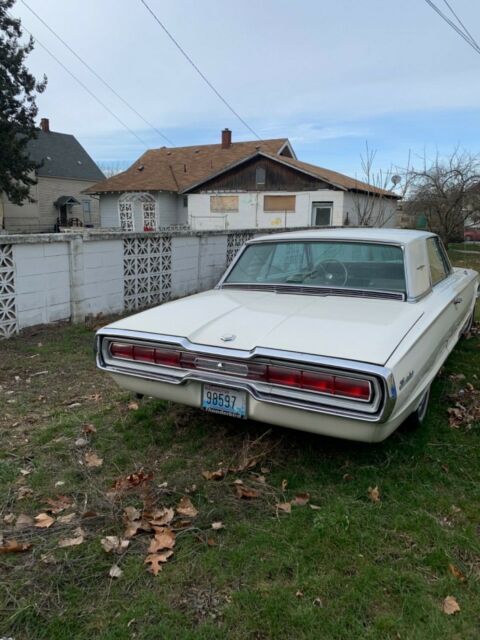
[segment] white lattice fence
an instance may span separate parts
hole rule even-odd
[[[172,264],[171,237],[164,235],[144,238],[125,238],[123,242],[124,280],[124,296],[126,309],[134,310],[160,303],[169,299],[171,295],[171,282]]]
[[[0,338],[6,338],[12,336],[17,332],[17,320],[15,294],[15,280],[13,254],[11,245],[0,245]]]
[[[254,237],[254,233],[229,233],[227,239],[227,247],[226,266],[228,266],[233,260],[244,243]]]

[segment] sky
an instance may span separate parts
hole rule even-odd
[[[424,156],[446,155],[459,146],[473,153],[480,152],[480,56],[422,0],[282,0],[147,0],[148,4],[216,88],[261,138],[289,137],[299,159],[362,178],[361,159],[367,144],[375,153],[375,168],[385,170],[420,162]],[[150,123],[178,146],[216,143],[224,126],[232,129],[233,141],[253,139],[252,133],[233,115],[184,58],[139,0],[25,0],[29,6]],[[125,168],[147,149],[170,145],[96,79],[27,8],[22,0],[18,0],[11,11],[38,41],[27,62],[34,75],[48,77],[48,88],[38,99],[39,117],[49,117],[51,130],[74,134],[100,165]],[[476,0],[448,0],[474,37],[480,41],[480,2]],[[41,45],[46,47],[143,141],[129,132],[57,63]],[[446,12],[446,0],[434,0]]]

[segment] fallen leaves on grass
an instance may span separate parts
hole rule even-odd
[[[92,434],[96,433],[97,430],[94,424],[89,423],[89,424],[84,425],[82,431],[86,434]]]
[[[108,553],[114,552],[119,554],[123,552],[129,547],[130,541],[125,539],[122,539],[117,536],[107,536],[101,539],[101,544],[104,550]]]
[[[138,471],[119,478],[114,482],[111,489],[107,493],[107,497],[111,499],[115,499],[128,492],[135,491],[146,491],[153,478],[153,474],[144,472],[142,468]]]
[[[34,519],[30,516],[26,514],[20,514],[17,518],[15,523],[15,527],[16,529],[20,529],[33,526],[34,524]]]
[[[227,471],[223,469],[219,469],[215,471],[207,471],[209,470],[202,471],[202,476],[207,480],[219,480],[224,478]]]
[[[50,506],[46,510],[54,514],[58,514],[68,508],[73,504],[73,499],[68,496],[62,495],[57,498],[47,498],[46,503]]]
[[[452,563],[449,563],[448,568],[448,569],[452,576],[459,580],[460,582],[464,582],[466,580],[466,576],[463,573],[457,566]]]
[[[189,497],[183,496],[180,501],[176,508],[177,513],[183,516],[195,518],[199,511],[194,507]]]
[[[150,531],[152,527],[142,516],[142,513],[136,508],[132,506],[129,506],[124,509],[124,520],[126,523],[126,529],[124,533],[124,538],[131,538],[136,535],[140,531]]]
[[[139,409],[139,405],[137,402],[133,401],[132,401],[128,403],[127,408],[127,409],[131,411],[135,411]]]
[[[121,577],[123,573],[122,569],[117,565],[115,564],[110,568],[109,572],[109,576],[112,578],[116,578],[117,579]]]
[[[225,528],[225,525],[220,521],[216,522],[213,522],[211,525],[212,529],[215,530],[219,530]]]
[[[160,509],[157,509],[149,514],[145,514],[145,516],[148,520],[149,524],[155,527],[159,527],[164,526],[168,524],[173,520],[175,513],[174,508],[164,508]]]
[[[306,492],[302,493],[300,493],[296,495],[294,499],[292,500],[292,504],[298,506],[303,506],[307,505],[310,499],[310,494]]]
[[[283,479],[281,483],[281,489],[283,493],[287,488],[288,484],[288,481],[285,479]]]
[[[253,499],[257,498],[261,495],[259,491],[248,487],[244,485],[242,481],[234,483],[235,487],[236,496],[241,499]]]
[[[68,538],[64,538],[58,541],[58,547],[64,548],[68,547],[77,546],[83,543],[85,539],[85,533],[81,527],[77,527],[73,532],[73,536]]]
[[[380,491],[377,485],[374,487],[369,487],[368,490],[368,496],[371,502],[375,503],[379,503],[381,500]]]
[[[455,402],[454,406],[446,409],[449,417],[449,427],[456,429],[463,427],[470,430],[472,424],[480,420],[480,390],[476,389],[471,383],[467,383],[464,387],[459,390],[454,394],[450,395],[449,399]]]
[[[16,519],[16,518],[15,514],[11,513],[7,513],[3,518],[3,522],[4,520],[5,524],[10,525],[14,523]]]
[[[55,520],[54,518],[46,513],[41,513],[34,517],[35,523],[34,527],[41,528],[48,528],[52,526],[54,524]]]
[[[173,555],[173,551],[167,551],[163,553],[154,553],[147,555],[144,561],[145,564],[150,564],[150,567],[148,569],[152,574],[156,576],[161,571],[163,563],[167,562],[168,558]]]
[[[17,492],[17,500],[20,500],[28,498],[32,496],[34,492],[33,491],[30,487],[26,486],[20,486]]]
[[[72,513],[64,515],[58,517],[57,522],[57,523],[62,524],[69,524],[74,520],[76,516],[76,512],[72,512]]]
[[[285,502],[283,503],[278,503],[276,506],[277,510],[280,510],[286,513],[291,513],[292,507],[291,502]]]
[[[32,545],[29,543],[19,542],[15,539],[10,540],[2,542],[0,545],[0,553],[7,553],[14,552],[12,553],[20,552],[24,552],[30,549]]]
[[[162,550],[167,549],[171,549],[175,546],[176,540],[176,536],[175,532],[171,529],[167,528],[160,528],[155,530],[155,534],[150,543],[148,550],[149,553],[156,553]]]
[[[97,453],[96,453],[92,451],[86,453],[84,458],[86,466],[92,468],[97,468],[103,465],[103,459],[99,457]]]
[[[447,596],[443,602],[442,609],[445,614],[449,615],[453,615],[460,612],[460,607],[455,597],[453,596]]]

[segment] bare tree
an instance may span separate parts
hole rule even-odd
[[[353,193],[353,203],[354,223],[359,226],[378,227],[384,226],[392,220],[396,214],[397,205],[395,197],[401,198],[405,195],[407,184],[405,180],[397,187],[401,181],[401,177],[392,166],[389,170],[375,169],[374,164],[377,150],[371,150],[366,142],[365,153],[360,156],[361,160],[362,180],[356,180],[357,187]],[[398,190],[393,191],[394,187]]]
[[[112,161],[108,162],[102,162],[98,163],[99,167],[104,174],[107,179],[122,172],[125,171],[125,167],[123,163],[119,161]]]
[[[427,223],[428,229],[439,234],[446,245],[452,240],[462,237],[465,224],[474,224],[480,221],[480,162],[479,157],[470,153],[456,148],[449,157],[443,158],[437,155],[435,159],[429,162],[425,156],[421,169],[417,170],[413,168],[408,170],[409,193],[406,205],[407,212],[415,216],[423,214]]]

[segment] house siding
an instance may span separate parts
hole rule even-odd
[[[90,181],[72,180],[60,178],[53,178],[39,177],[36,185],[31,186],[30,196],[36,201],[32,203],[26,202],[21,206],[12,204],[3,193],[2,197],[4,213],[4,225],[6,230],[13,233],[20,232],[35,232],[52,231],[57,220],[59,213],[53,203],[62,195],[72,196],[81,203],[72,207],[70,217],[76,217],[83,221],[82,199],[90,201],[91,223],[95,226],[99,226],[100,222],[98,198],[81,193],[94,183]]]

